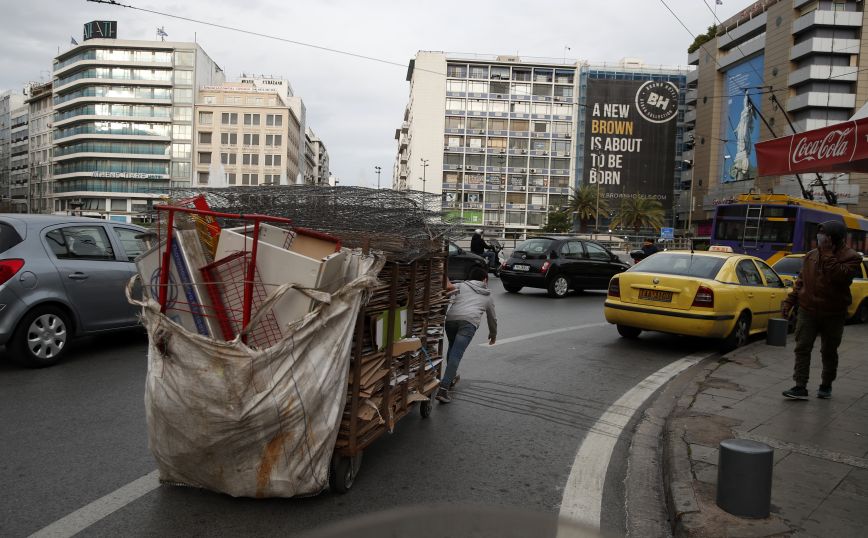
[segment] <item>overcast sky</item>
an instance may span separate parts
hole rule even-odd
[[[267,74],[289,79],[295,91],[306,103],[308,124],[322,138],[329,152],[331,169],[345,184],[376,185],[375,165],[383,166],[383,185],[389,184],[396,150],[394,131],[400,124],[410,88],[405,80],[407,62],[420,50],[554,57],[566,57],[599,62],[615,62],[625,57],[639,57],[647,64],[684,65],[692,38],[659,0],[619,0],[453,1],[320,0],[300,2],[280,0],[119,0],[131,5],[396,62],[402,66],[390,65],[262,38],[174,18],[79,0],[3,0],[0,9],[0,90],[20,88],[30,81],[49,81],[52,57],[70,47],[70,36],[81,42],[82,23],[93,20],[118,20],[118,38],[154,40],[156,27],[163,26],[172,41],[198,41],[233,81],[243,73]],[[665,0],[693,34],[703,33],[714,20],[710,7],[715,7],[715,0]],[[747,0],[723,0],[716,13],[722,21],[754,2]]]

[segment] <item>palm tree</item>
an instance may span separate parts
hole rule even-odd
[[[622,200],[619,212],[612,220],[612,225],[624,228],[632,228],[638,236],[640,229],[649,227],[659,229],[663,224],[665,216],[665,209],[660,201],[647,198],[628,198]]]
[[[581,232],[586,231],[588,223],[597,219],[597,210],[604,216],[608,211],[608,205],[606,200],[598,199],[599,193],[599,186],[594,188],[587,184],[583,184],[579,189],[573,189],[568,202],[569,211],[573,213],[579,221]]]

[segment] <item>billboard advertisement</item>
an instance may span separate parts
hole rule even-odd
[[[658,81],[589,79],[587,84],[585,116],[585,141],[583,183],[599,189],[601,198],[617,201],[624,198],[647,198],[660,201],[666,207],[670,206],[672,197],[679,90],[672,82]]]
[[[759,56],[736,65],[724,73],[724,89],[726,97],[719,139],[723,141],[720,157],[721,168],[720,173],[720,182],[725,183],[757,178],[757,161],[754,147],[759,138],[759,117],[753,105],[760,102],[756,95],[763,83],[764,56]]]

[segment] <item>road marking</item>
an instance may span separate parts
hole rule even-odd
[[[565,332],[597,327],[607,326],[610,323],[594,323],[588,324],[554,329],[513,337],[497,340],[494,346],[496,346],[534,338]],[[488,346],[488,343],[482,343],[478,346]]]
[[[594,426],[589,429],[577,453],[565,488],[560,510],[560,516],[578,521],[599,530],[604,484],[612,453],[621,434],[635,413],[654,392],[679,373],[713,354],[702,353],[690,355],[673,362],[651,374],[632,388],[607,409]]]
[[[67,538],[71,537],[148,493],[159,487],[159,474],[156,470],[94,501],[30,535],[30,538]]]

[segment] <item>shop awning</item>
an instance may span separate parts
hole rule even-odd
[[[807,173],[868,172],[868,118],[860,118],[830,126],[755,144],[759,176],[783,175],[799,173]]]

